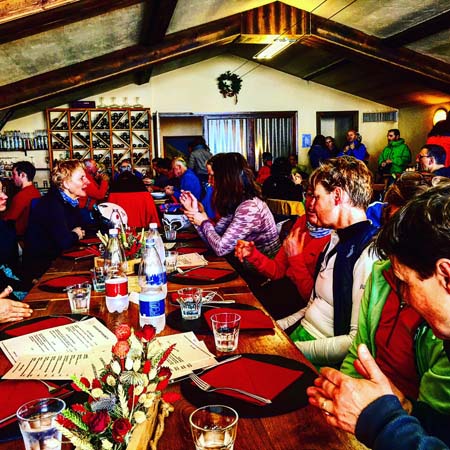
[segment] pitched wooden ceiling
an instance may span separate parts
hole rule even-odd
[[[144,84],[156,75],[226,52],[250,59],[268,42],[279,34],[294,35],[299,41],[278,56],[264,64],[292,75],[394,107],[450,102],[450,10],[448,0],[393,0],[382,2],[378,0],[297,0],[280,2],[225,0],[0,0],[0,111],[18,117],[45,108],[99,93],[131,83]]]

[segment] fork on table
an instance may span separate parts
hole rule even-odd
[[[211,392],[221,390],[228,390],[237,392],[266,404],[271,404],[272,402],[271,400],[249,392],[241,389],[230,387],[214,387],[209,384],[193,373],[188,376],[200,389],[206,392]]]

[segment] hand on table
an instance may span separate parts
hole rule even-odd
[[[196,212],[199,210],[198,206],[198,201],[196,197],[189,191],[182,191],[180,197],[180,202],[185,210],[188,211],[192,212]]]
[[[306,236],[307,231],[300,232],[300,228],[294,228],[285,239],[283,243],[283,247],[285,252],[288,257],[294,256],[302,253],[304,249],[304,244]]]
[[[321,369],[320,377],[315,380],[315,386],[307,388],[307,393],[311,404],[323,410],[326,415],[326,419],[329,424],[354,434],[356,424],[359,416],[365,407],[381,396],[394,394],[388,378],[383,374],[365,345],[361,344],[358,348],[358,371],[362,369],[368,379],[356,379],[334,369],[326,367]]]
[[[76,233],[79,239],[83,239],[85,236],[85,232],[81,227],[77,227],[71,230]]]
[[[30,317],[33,311],[30,308],[28,304],[12,300],[7,298],[12,292],[12,288],[9,286],[0,293],[0,323],[16,321],[26,318]]]
[[[244,259],[251,255],[255,247],[255,245],[253,241],[249,242],[244,240],[238,240],[235,249],[235,255],[239,260],[240,262],[244,262]]]

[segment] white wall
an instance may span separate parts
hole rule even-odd
[[[302,164],[307,162],[307,148],[301,148],[301,134],[310,134],[314,136],[316,132],[316,111],[335,111],[358,110],[360,118],[359,130],[371,156],[371,167],[373,168],[379,153],[386,143],[386,133],[389,128],[399,128],[413,150],[417,150],[419,143],[425,141],[431,122],[430,116],[436,108],[426,107],[399,110],[399,122],[373,123],[362,123],[362,112],[392,111],[391,107],[373,102],[307,81],[298,78],[231,55],[222,55],[208,60],[153,77],[149,83],[141,86],[131,85],[113,91],[105,92],[102,96],[106,104],[111,103],[111,97],[116,97],[115,102],[122,105],[125,95],[131,104],[135,103],[135,97],[140,97],[139,102],[154,112],[165,113],[202,113],[298,110],[298,133],[299,159]],[[238,69],[236,73],[244,78],[237,105],[232,98],[223,98],[217,89],[216,78],[223,72]],[[41,113],[8,122],[3,131],[12,130],[30,131],[46,127],[44,115]],[[181,131],[172,123],[166,130],[162,127],[164,133],[176,135]],[[94,100],[99,103],[100,95],[86,100]]]

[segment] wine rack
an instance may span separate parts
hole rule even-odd
[[[57,160],[74,158],[82,160],[92,158],[104,165],[106,169],[114,174],[123,159],[130,159],[134,168],[149,167],[152,159],[152,148],[151,111],[146,108],[123,108],[92,108],[88,109],[72,108],[51,108],[46,110],[49,154],[49,164],[51,169]]]

